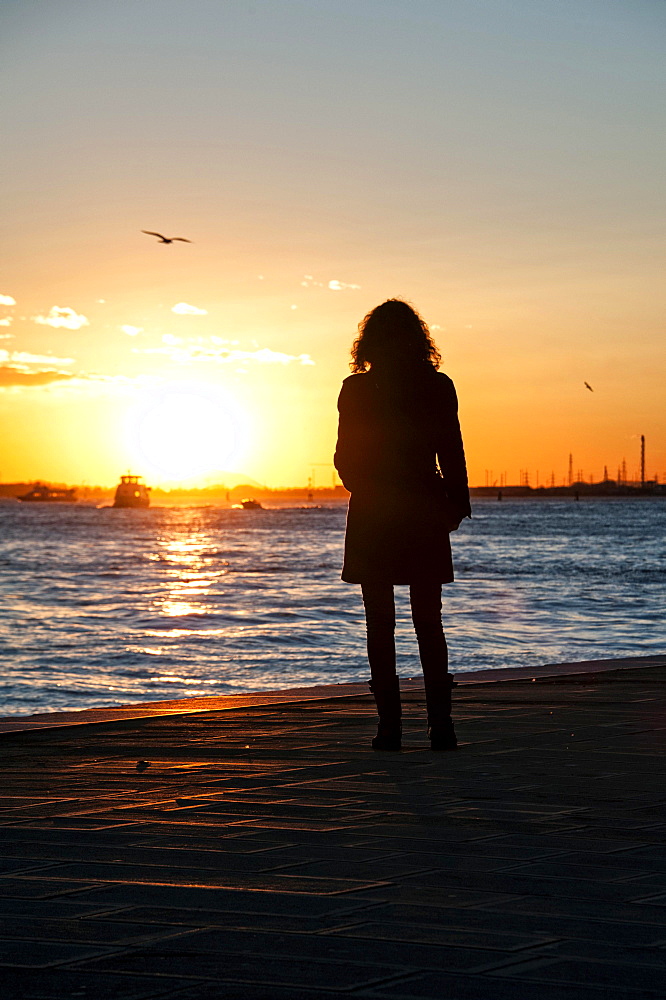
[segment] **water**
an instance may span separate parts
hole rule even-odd
[[[0,714],[24,713],[367,679],[360,588],[339,581],[346,509],[345,503],[316,508],[285,507],[254,511],[208,508],[98,509],[84,506],[0,504]],[[655,653],[666,649],[662,600],[666,550],[666,504],[661,500],[553,500],[475,501],[473,521],[466,521],[453,537],[457,583],[446,587],[444,615],[454,671],[461,671]],[[406,677],[420,670],[409,619],[406,587],[397,588],[399,672]]]

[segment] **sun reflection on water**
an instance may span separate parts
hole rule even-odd
[[[216,572],[211,572],[210,563],[214,540],[209,533],[197,529],[200,523],[199,516],[194,512],[180,511],[179,516],[157,540],[158,548],[157,559],[166,569],[166,578],[161,585],[162,593],[153,600],[154,610],[162,617],[173,619],[195,616],[204,617],[211,613],[212,607],[209,597],[219,578],[227,572],[223,566]],[[177,630],[193,635],[203,630]]]
[[[159,610],[162,614],[171,617],[175,617],[206,614],[206,609],[201,606],[190,602],[170,600],[164,600]]]

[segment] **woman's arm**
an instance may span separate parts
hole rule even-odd
[[[349,378],[343,382],[338,400],[339,422],[337,443],[334,458],[334,465],[346,489],[351,492],[358,483],[359,473],[362,473],[363,463],[359,441],[357,422],[354,416],[352,402],[352,392]]]
[[[465,517],[471,517],[471,511],[465,455],[458,416],[458,399],[453,382],[447,378],[441,396],[438,417],[436,447],[437,459],[449,500],[454,504],[461,520]]]

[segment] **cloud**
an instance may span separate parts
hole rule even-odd
[[[35,372],[28,371],[17,367],[0,365],[0,387],[23,386],[42,386],[64,380],[72,380],[75,376],[70,373],[47,370]]]
[[[2,340],[15,339],[15,335],[10,333],[3,333],[1,334],[0,335],[0,340]]]
[[[4,349],[0,349],[0,388],[15,386],[41,386],[61,381],[75,378],[74,374],[56,370],[52,368],[37,371],[31,370],[30,365],[48,365],[71,364],[75,360],[70,358],[60,358],[49,355],[39,355],[26,352],[10,352]]]
[[[8,306],[12,306],[16,305],[16,301],[13,297],[8,295],[0,294],[0,305]]]
[[[0,365],[0,388],[4,387],[19,386],[43,386],[52,383],[64,380],[70,380],[75,377],[71,373],[45,370],[46,371],[33,372],[27,371],[17,367]]]
[[[342,282],[336,279],[332,279],[326,284],[316,279],[311,275],[306,273],[300,283],[302,287],[314,287],[327,288],[334,291],[351,290],[358,290],[362,287],[357,284]]]
[[[253,360],[262,364],[280,364],[285,365],[294,362],[304,365],[315,365],[315,363],[308,354],[301,354],[297,356],[275,351],[265,348],[252,352],[248,352],[236,350],[230,351],[229,356],[226,360],[233,361],[248,361]]]
[[[163,346],[155,348],[135,348],[133,352],[144,354],[162,354],[179,363],[203,360],[222,364],[254,362],[263,365],[277,364],[284,365],[295,363],[307,366],[315,366],[315,361],[307,354],[293,355],[264,348],[251,351],[245,351],[224,346],[224,342],[218,343],[221,338],[209,338],[216,343],[194,342],[186,342],[181,338],[167,334],[162,337]]]
[[[65,328],[71,330],[76,330],[89,325],[89,321],[85,316],[78,314],[71,307],[63,307],[53,306],[46,317],[40,315],[33,317],[34,322],[56,328]]]
[[[362,287],[360,285],[351,283],[345,283],[335,279],[333,279],[328,282],[328,288],[335,291],[346,290],[358,290]]]
[[[61,364],[68,365],[74,363],[75,359],[71,358],[61,358],[50,355],[39,355],[26,352],[19,352],[15,351],[10,355],[8,351],[4,350],[0,350],[0,362],[8,362],[21,365],[28,364]]]
[[[0,319],[0,326],[5,327],[9,327],[13,321],[13,317],[9,316]]]
[[[207,315],[207,310],[189,304],[184,302],[181,302],[174,305],[171,310],[174,313],[180,315]]]
[[[50,386],[53,393],[82,396],[93,398],[101,396],[125,396],[137,389],[152,389],[160,384],[160,379],[156,376],[144,374],[135,376],[115,375],[108,375],[92,372],[83,372],[73,373],[52,368],[33,371],[24,361],[29,360],[31,364],[41,363],[41,356],[24,354],[20,352],[9,353],[0,349],[0,391],[9,390],[19,391]],[[72,359],[61,359],[50,356],[44,356],[51,364],[64,362],[69,364]]]
[[[126,334],[126,335],[134,337],[143,332],[143,328],[126,324],[120,326],[120,330]]]

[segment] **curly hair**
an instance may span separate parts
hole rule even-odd
[[[389,299],[370,311],[359,324],[359,334],[352,347],[350,367],[353,373],[362,373],[374,365],[385,363],[404,364],[425,363],[437,369],[441,360],[441,355],[432,339],[427,325],[415,309],[406,302],[398,299]]]

